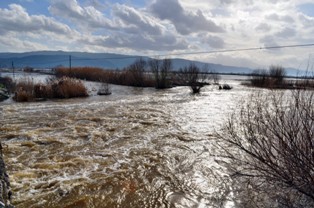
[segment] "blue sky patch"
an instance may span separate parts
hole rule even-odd
[[[314,17],[314,3],[306,3],[308,4],[303,4],[298,7],[300,11],[306,15]]]

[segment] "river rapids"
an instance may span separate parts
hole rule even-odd
[[[222,127],[229,116],[239,105],[251,90],[234,80],[229,80],[235,89],[228,91],[220,91],[213,85],[205,87],[200,95],[192,95],[188,87],[178,87],[166,90],[145,89],[117,86],[112,86],[112,96],[93,96],[83,99],[57,100],[32,103],[16,103],[8,101],[0,104],[0,138],[4,148],[3,152],[13,192],[13,204],[18,208],[72,208],[76,207],[89,208],[137,208],[174,208],[233,207],[231,180],[225,169],[215,158],[220,152],[215,143],[214,132]]]

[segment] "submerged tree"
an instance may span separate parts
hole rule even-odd
[[[155,79],[155,87],[158,89],[162,89],[170,87],[169,80],[169,75],[172,65],[171,59],[165,59],[161,60],[157,59],[152,59],[148,63],[153,74]]]
[[[221,76],[214,70],[213,69],[210,73],[210,77],[209,77],[213,82],[215,85],[219,85],[220,79],[221,81]]]
[[[284,76],[285,78],[286,74],[285,68],[284,68],[281,66],[271,65],[269,68],[269,75],[273,81],[275,85],[279,86],[283,84]]]
[[[236,193],[243,193],[258,192],[251,200],[248,206],[252,206],[251,202],[257,202],[257,197],[265,197],[273,203],[272,207],[314,207],[314,95],[313,91],[290,91],[282,92],[274,91],[271,93],[254,95],[241,110],[240,112],[231,118],[223,130],[218,136],[222,141],[221,146],[224,150],[229,161],[228,167],[241,186],[242,190]],[[245,181],[251,189],[250,191],[244,191]],[[249,201],[249,197],[245,195],[242,199],[242,203]]]
[[[199,67],[192,63],[187,67],[182,68],[184,69],[180,69],[181,78],[185,84],[186,83],[190,87],[193,93],[200,93],[201,87],[202,89],[205,85],[205,83],[206,77],[207,77],[205,73],[201,71]]]
[[[128,80],[129,85],[139,87],[143,87],[145,84],[145,72],[146,62],[144,59],[140,58],[136,60],[135,61],[135,62],[129,66],[127,68],[128,76],[129,82]]]
[[[250,80],[252,85],[257,87],[276,88],[280,88],[284,87],[284,78],[286,75],[286,70],[281,66],[279,66],[271,65],[268,70],[262,69],[256,70],[255,69],[251,75],[251,79]]]

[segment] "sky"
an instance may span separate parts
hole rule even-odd
[[[43,50],[53,50],[95,52],[102,52],[136,55],[145,55],[157,58],[182,58],[226,65],[241,66],[256,68],[267,68],[271,65],[281,65],[285,67],[293,67],[298,69],[313,68],[314,60],[314,46],[308,47],[287,48],[268,50],[221,52],[227,50],[261,47],[310,44],[314,44],[314,0],[200,0],[196,1],[188,0],[105,0],[0,0],[0,52],[23,52]],[[199,52],[211,52],[207,53],[197,54]]]

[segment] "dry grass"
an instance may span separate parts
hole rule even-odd
[[[65,77],[57,79],[51,80],[45,84],[41,83],[34,83],[30,78],[19,80],[16,86],[13,99],[17,102],[27,102],[34,101],[40,99],[63,98],[86,97],[88,96],[87,90],[83,83],[79,80],[72,78],[68,78]]]
[[[52,93],[54,98],[66,98],[83,97],[87,97],[88,95],[87,90],[83,83],[79,80],[71,78],[64,77],[59,79],[58,79],[51,83],[50,85]],[[49,86],[47,86],[48,91],[46,92],[49,92]]]
[[[107,80],[107,73],[103,69],[94,67],[81,67],[67,68],[61,67],[63,68],[57,68],[56,71],[56,76],[60,78],[64,76],[69,77],[80,79],[92,81],[105,81],[106,78]]]
[[[35,99],[34,92],[34,83],[32,79],[28,78],[25,78],[20,80],[19,79],[19,83],[18,81],[15,86],[15,90],[13,99],[18,102],[27,102],[32,101]]]
[[[78,67],[70,68],[57,68],[55,72],[57,77],[70,77],[79,79],[92,81],[103,82],[120,85],[132,86],[141,87],[152,87],[156,84],[152,77],[147,74],[143,71],[132,68],[132,65],[121,71],[117,70],[105,70],[100,68],[90,67]]]

